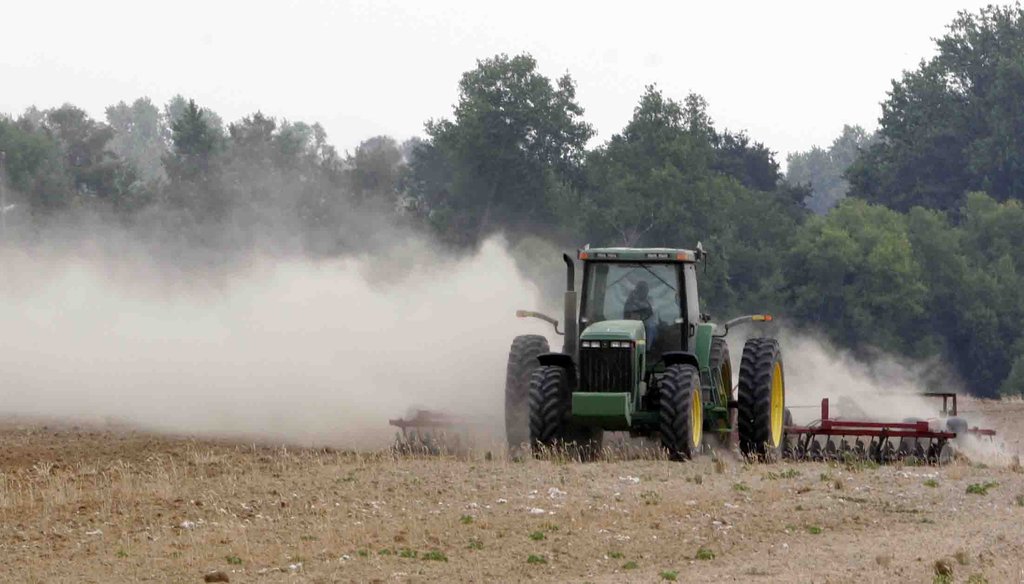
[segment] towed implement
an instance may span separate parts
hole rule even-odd
[[[942,464],[952,460],[957,442],[971,436],[992,438],[997,433],[993,430],[970,426],[963,418],[958,417],[956,393],[925,393],[924,396],[943,398],[943,406],[939,418],[927,419],[907,418],[899,422],[837,417],[831,415],[829,398],[822,399],[820,419],[805,426],[794,425],[787,409],[783,456],[787,458],[818,461],[843,460],[848,458],[869,459],[881,464],[900,460]]]
[[[468,449],[471,443],[471,425],[463,418],[429,410],[415,409],[406,418],[390,419],[388,424],[399,429],[393,448],[398,452],[412,454],[432,454],[461,453]]]
[[[558,320],[534,311],[517,311],[520,318],[538,318],[554,325],[556,333],[565,337],[561,352],[552,352],[545,337],[525,334],[514,339],[509,353],[505,394],[506,437],[510,447],[528,446],[536,453],[555,446],[567,447],[588,458],[600,451],[605,431],[625,431],[634,436],[656,437],[667,454],[675,460],[691,459],[708,447],[731,448],[734,433],[744,455],[772,461],[781,455],[784,431],[785,391],[782,351],[777,340],[766,337],[749,339],[744,345],[736,392],[732,386],[732,369],[725,334],[740,323],[772,321],[769,314],[743,316],[718,325],[700,310],[696,266],[708,257],[700,243],[695,250],[659,248],[585,248],[577,253],[583,269],[581,292],[575,290],[576,262],[565,254],[567,287],[564,296],[564,330],[558,330]]]

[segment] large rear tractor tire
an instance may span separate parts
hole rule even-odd
[[[713,337],[711,345],[709,359],[709,367],[712,372],[717,370],[720,374],[722,384],[722,391],[731,398],[732,388],[732,373],[730,355],[728,345],[725,339],[720,337]]]
[[[709,359],[709,368],[713,376],[717,371],[721,382],[720,390],[725,397],[726,402],[733,399],[732,392],[733,388],[731,362],[728,345],[725,339],[720,337],[713,337],[711,345]],[[717,425],[716,440],[716,446],[727,451],[733,449],[732,431],[724,431],[734,426],[735,422],[732,409],[727,409],[728,417],[718,418],[711,426]]]
[[[542,366],[533,371],[529,385],[529,442],[535,455],[542,453],[545,449],[549,450],[564,442],[568,435],[569,416],[571,405],[571,390],[566,372],[563,368],[554,366]]]
[[[700,454],[703,434],[703,405],[701,394],[699,370],[691,365],[676,364],[668,367],[658,382],[659,408],[659,428],[662,445],[672,460],[688,460]]]
[[[531,373],[539,366],[537,356],[551,351],[546,338],[540,335],[520,335],[513,340],[509,353],[506,375],[505,398],[505,424],[507,441],[509,448],[517,448],[529,442],[529,413],[528,398]]]
[[[741,452],[748,457],[767,462],[779,460],[783,443],[785,419],[785,392],[783,360],[778,340],[767,338],[755,338],[747,341],[744,347],[739,376],[738,397],[738,425]]]

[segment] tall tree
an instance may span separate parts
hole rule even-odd
[[[919,341],[928,291],[922,280],[922,269],[913,252],[904,216],[881,206],[871,205],[859,200],[846,200],[825,217],[812,217],[797,234],[795,243],[787,255],[785,278],[791,313],[803,322],[825,331],[839,344],[859,349],[872,347],[895,352],[925,356]]]
[[[861,126],[844,125],[840,134],[827,149],[816,146],[805,152],[793,153],[787,156],[787,166],[786,181],[792,185],[808,185],[812,192],[803,202],[815,214],[825,214],[847,195],[849,184],[844,175],[862,151],[875,142],[875,135],[867,133]]]
[[[453,118],[428,122],[426,129],[431,142],[412,167],[414,176],[410,183],[417,207],[445,235],[460,243],[471,243],[497,228],[529,229],[534,226],[554,223],[549,200],[560,184],[579,182],[586,142],[594,134],[591,126],[582,120],[583,109],[576,101],[574,81],[567,74],[554,81],[538,72],[535,59],[526,53],[512,57],[502,54],[478,62],[476,68],[464,74],[459,85],[459,99]]]
[[[160,110],[146,97],[136,99],[130,106],[122,101],[105,109],[106,119],[113,132],[109,148],[121,158],[131,162],[142,178],[151,181],[157,181],[167,179],[162,160],[169,150],[170,138],[170,130]]]
[[[384,210],[393,210],[398,203],[398,193],[404,166],[404,156],[397,143],[393,138],[386,136],[377,136],[361,142],[354,154],[348,157],[347,161],[353,196],[358,203],[371,204]]]
[[[702,240],[714,257],[702,290],[709,309],[724,312],[753,305],[759,310],[776,301],[780,266],[779,246],[785,248],[799,218],[797,199],[790,190],[777,188],[778,170],[768,150],[738,134],[717,131],[707,111],[707,102],[693,93],[681,104],[665,96],[655,86],[648,86],[625,129],[593,152],[587,158],[587,185],[581,199],[566,204],[565,217],[574,217],[574,227],[586,240],[602,244],[691,246]]]
[[[184,109],[171,124],[173,149],[164,158],[164,165],[170,182],[167,199],[172,206],[189,211],[195,221],[217,220],[223,218],[229,207],[220,181],[221,163],[219,156],[224,148],[224,137],[207,120],[207,111],[199,107],[194,100],[189,100]]]
[[[713,154],[710,138],[710,122],[701,106],[691,106],[690,117],[685,116],[683,107],[653,86],[648,86],[633,113],[633,117],[621,133],[612,136],[608,143],[593,151],[587,159],[588,183],[584,206],[578,206],[587,236],[599,241],[631,246],[677,236],[677,223],[684,208],[689,210],[691,220],[687,224],[700,222],[698,215],[707,210],[704,199],[706,192],[696,185],[707,177]]]
[[[14,205],[7,213],[18,211],[23,206],[33,214],[43,214],[64,207],[74,195],[71,177],[65,171],[65,160],[59,143],[56,138],[43,131],[35,120],[41,121],[41,117],[24,116],[16,120],[0,115],[0,151],[5,152],[4,175],[0,177],[7,188],[7,205]]]
[[[916,205],[952,211],[962,208],[966,191],[982,189],[998,200],[1024,197],[1024,72],[1024,11],[1019,4],[1011,6],[989,6],[975,14],[962,11],[949,27],[948,33],[937,41],[938,53],[893,84],[887,100],[883,103],[878,142],[869,148],[848,171],[853,194],[904,211]]]
[[[189,105],[192,100],[188,99],[178,93],[174,96],[165,104],[163,113],[165,121],[168,127],[172,127],[185,113],[189,109]],[[225,133],[225,125],[222,119],[215,111],[205,108],[203,110],[203,117],[206,123],[215,134],[222,135]]]

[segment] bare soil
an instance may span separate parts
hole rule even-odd
[[[960,460],[945,467],[816,463],[746,464],[733,457],[674,463],[654,458],[581,463],[554,460],[514,462],[502,454],[435,458],[278,447],[157,436],[124,428],[108,429],[8,419],[0,424],[0,580],[16,582],[202,582],[205,574],[220,570],[234,582],[653,582],[673,579],[684,582],[935,582],[937,561],[952,570],[952,582],[1018,582],[1024,580],[1024,475],[1017,464]],[[1024,402],[965,402],[964,409],[983,413],[1001,433],[1000,440],[1019,454],[1024,418]]]

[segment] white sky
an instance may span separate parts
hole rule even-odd
[[[35,0],[4,3],[0,11],[0,111],[16,114],[33,104],[44,109],[70,101],[101,119],[105,105],[146,95],[160,105],[177,92],[192,97],[230,122],[258,109],[275,117],[323,123],[337,148],[347,151],[371,135],[388,134],[401,140],[419,134],[426,119],[450,115],[461,73],[475,66],[475,60],[503,52],[530,52],[537,58],[541,71],[552,78],[569,71],[578,83],[578,98],[603,142],[626,124],[645,84],[656,83],[670,96],[681,100],[691,90],[705,95],[718,126],[747,132],[781,154],[831,142],[845,122],[874,128],[889,81],[934,52],[933,39],[941,35],[958,10],[977,11],[986,1],[963,0],[830,2],[614,2],[522,1],[497,3],[480,0],[327,2],[323,1],[238,2],[177,0],[172,2]]]

